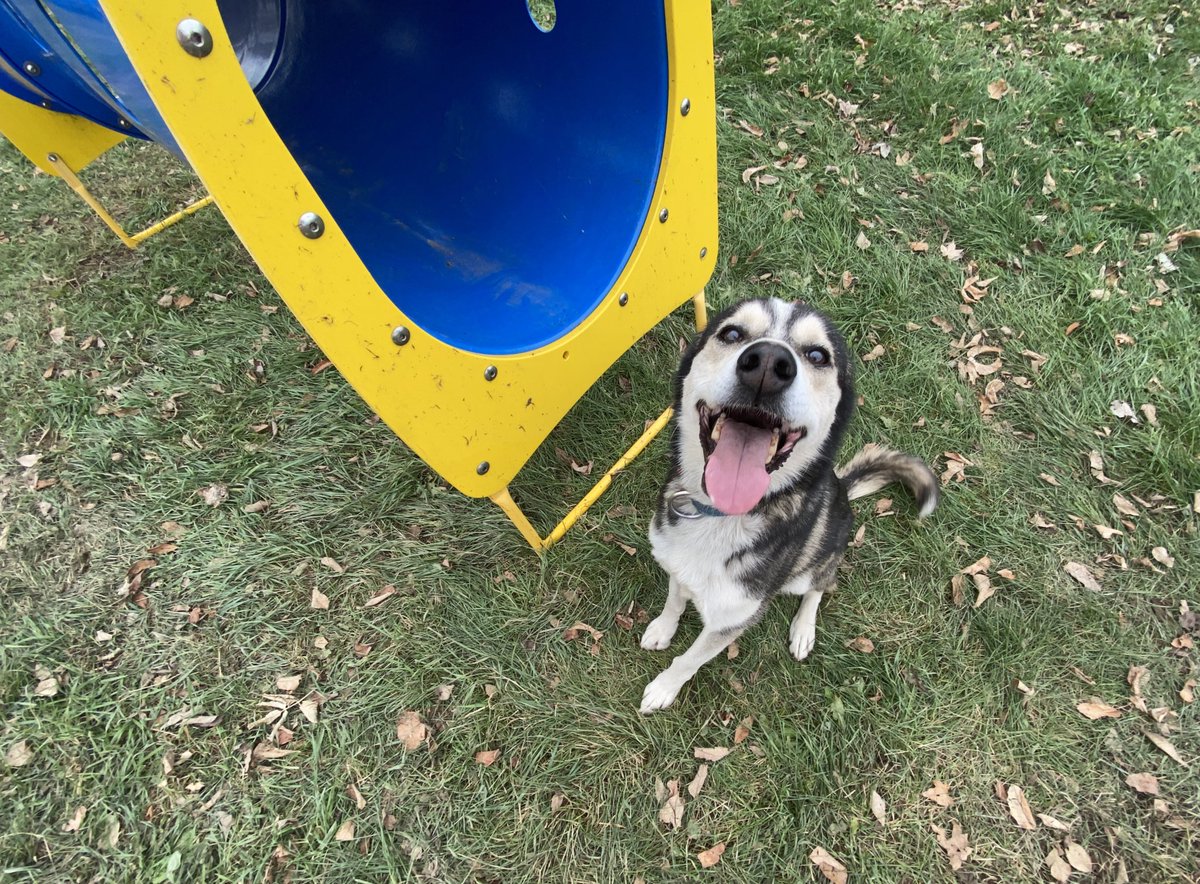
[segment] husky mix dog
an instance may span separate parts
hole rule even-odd
[[[877,446],[867,446],[838,470],[834,460],[856,404],[848,353],[843,337],[826,317],[807,304],[762,299],[744,302],[717,315],[683,355],[677,377],[671,465],[649,532],[653,554],[670,578],[663,612],[647,625],[640,644],[649,651],[668,648],[688,600],[696,607],[704,626],[698,638],[646,687],[640,709],[645,715],[670,706],[685,682],[763,616],[771,598],[784,593],[802,598],[790,629],[790,652],[800,661],[814,648],[816,611],[823,594],[831,590],[854,523],[849,502],[898,480],[915,495],[921,518],[933,512],[939,500],[938,481],[922,459]]]

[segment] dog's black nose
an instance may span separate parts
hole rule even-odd
[[[769,395],[778,394],[790,386],[796,375],[797,368],[794,356],[788,348],[776,343],[765,341],[761,341],[749,347],[741,353],[737,361],[737,374],[739,382],[756,395]]]

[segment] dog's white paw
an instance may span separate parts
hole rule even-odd
[[[647,685],[644,691],[639,711],[645,716],[667,708],[673,703],[682,685],[665,671]]]
[[[648,624],[640,641],[641,648],[648,650],[662,650],[668,648],[678,625],[678,619],[674,620],[664,615],[660,615]]]
[[[791,625],[789,646],[792,656],[798,661],[802,661],[808,657],[815,644],[816,632],[814,623],[798,622]]]

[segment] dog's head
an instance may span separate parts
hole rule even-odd
[[[855,404],[846,343],[828,318],[806,304],[763,299],[743,302],[717,315],[683,356],[677,381],[676,468],[686,487],[703,489],[720,511],[734,516],[750,512],[761,500],[784,489],[812,471],[831,465]]]

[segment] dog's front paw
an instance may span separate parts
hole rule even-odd
[[[663,650],[669,646],[677,628],[678,620],[669,618],[665,615],[660,615],[648,624],[640,641],[641,648],[648,650]]]
[[[648,715],[667,708],[673,703],[682,685],[665,670],[646,686],[639,710],[642,715]]]
[[[808,657],[814,647],[816,635],[815,624],[805,622],[793,623],[790,632],[789,648],[792,655],[797,661],[802,661]]]

